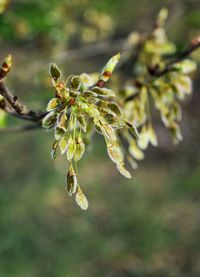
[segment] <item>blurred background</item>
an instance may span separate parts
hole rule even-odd
[[[87,153],[79,165],[79,178],[81,185],[89,200],[89,210],[85,212],[79,209],[72,198],[68,197],[65,188],[66,162],[65,158],[59,157],[53,162],[50,157],[50,150],[54,135],[40,130],[24,133],[0,133],[0,251],[0,276],[38,277],[117,276],[200,276],[200,149],[199,145],[200,129],[200,93],[199,89],[200,81],[199,68],[194,77],[194,94],[185,102],[182,127],[184,140],[179,146],[173,146],[168,133],[158,121],[157,130],[160,144],[160,148],[150,148],[146,153],[146,158],[133,173],[133,179],[127,180],[119,174],[107,156],[103,139],[95,135],[92,150]],[[108,58],[119,50],[120,45],[114,41],[124,40],[133,30],[146,32],[152,29],[157,12],[164,6],[168,7],[170,14],[167,26],[168,35],[177,45],[179,50],[183,49],[193,37],[200,35],[200,0],[165,0],[161,1],[135,0],[73,0],[11,0],[0,17],[0,60],[7,54],[12,52],[14,64],[7,80],[9,87],[28,105],[34,109],[44,110],[46,104],[53,94],[48,75],[49,62],[57,62],[65,74],[98,71]],[[8,126],[23,124],[16,119],[8,118]],[[198,50],[194,57],[200,64],[200,54]]]

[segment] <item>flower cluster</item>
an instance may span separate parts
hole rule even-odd
[[[196,69],[196,63],[184,57],[178,56],[174,60],[176,49],[175,45],[167,38],[164,26],[165,21],[167,17],[167,9],[162,9],[159,14],[156,23],[156,27],[152,32],[145,40],[142,48],[139,53],[137,61],[134,65],[133,78],[128,81],[121,92],[124,110],[127,120],[134,122],[140,133],[140,140],[135,141],[126,133],[122,134],[128,145],[128,151],[134,159],[139,160],[144,158],[143,150],[147,148],[149,144],[156,146],[158,145],[157,137],[153,127],[152,118],[152,105],[159,111],[163,124],[171,133],[174,143],[177,143],[182,140],[182,136],[179,124],[181,117],[181,109],[180,102],[184,100],[185,96],[191,93],[192,89],[191,77],[188,75]]]
[[[43,127],[49,130],[53,129],[55,140],[53,144],[51,155],[54,159],[56,156],[56,151],[59,146],[61,154],[66,154],[69,165],[67,176],[67,190],[70,196],[75,194],[75,198],[78,205],[83,209],[88,209],[88,202],[82,191],[77,179],[77,163],[81,158],[85,150],[87,138],[94,129],[104,137],[106,144],[109,157],[116,165],[116,167],[121,174],[128,178],[132,178],[130,174],[124,167],[124,157],[119,144],[116,134],[116,130],[124,127],[128,128],[129,132],[137,138],[138,134],[136,128],[130,123],[126,121],[120,107],[115,100],[115,94],[112,90],[105,88],[105,84],[110,78],[115,67],[121,55],[117,54],[108,61],[102,72],[97,80],[86,74],[76,75],[71,76],[65,81],[61,80],[61,72],[55,64],[51,64],[50,69],[50,74],[56,93],[55,97],[50,100],[46,108],[47,113],[42,122]]]

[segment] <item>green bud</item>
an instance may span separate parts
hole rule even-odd
[[[50,65],[49,72],[50,76],[55,79],[59,79],[61,75],[60,71],[55,63],[51,63]]]
[[[71,79],[71,85],[73,89],[78,90],[80,89],[81,85],[81,80],[80,76],[76,75],[78,76],[73,76]]]
[[[102,81],[107,82],[111,76],[113,71],[117,64],[120,58],[120,54],[118,52],[118,54],[112,57],[107,63],[103,69],[100,77],[100,80],[104,80]]]

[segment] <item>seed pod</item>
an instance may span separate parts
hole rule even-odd
[[[67,141],[65,137],[64,136],[60,139],[59,144],[61,155],[63,155],[64,154],[67,148]]]
[[[144,150],[148,147],[149,141],[148,130],[146,125],[142,126],[142,128],[140,134],[140,138],[137,143],[140,149]]]
[[[91,90],[94,91],[97,95],[97,97],[107,97],[105,98],[115,97],[115,93],[111,90],[110,89],[102,88],[96,86]]]
[[[54,136],[56,140],[60,140],[65,133],[64,130],[58,127],[56,127],[54,131]]]
[[[114,143],[107,142],[107,151],[110,158],[114,163],[119,164],[123,162],[123,153],[121,149],[118,144],[114,144]]]
[[[173,76],[177,79],[174,79],[175,85],[177,89],[178,95],[177,93],[177,97],[181,100],[184,99],[185,95],[186,94],[190,94],[192,91],[192,82],[189,76],[182,75],[180,76]]]
[[[58,143],[57,139],[56,142],[55,140],[52,146],[51,154],[51,158],[54,159],[56,158],[56,151]]]
[[[185,74],[189,74],[196,70],[197,66],[197,65],[194,61],[187,59],[183,60],[182,62],[178,63],[177,63],[172,67],[178,70],[182,73]]]
[[[71,132],[73,132],[74,128],[76,128],[75,124],[73,123],[75,123],[74,120],[74,116],[75,115],[71,114],[68,122],[68,130]]]
[[[68,140],[67,156],[67,159],[70,160],[73,158],[75,151],[75,146],[76,148],[75,143],[71,136],[70,136]]]
[[[182,118],[182,112],[180,104],[178,102],[174,102],[173,105],[173,109],[175,117],[175,121],[176,120],[180,121]]]
[[[114,129],[101,118],[101,120],[98,120],[100,121],[96,124],[101,130],[101,131],[103,134],[106,140],[107,139],[111,141],[116,141],[116,135]]]
[[[53,127],[56,122],[56,116],[57,116],[55,112],[53,111],[50,112],[43,118],[42,123],[42,127],[45,128],[49,129]]]
[[[134,170],[138,168],[138,166],[136,162],[131,155],[127,155],[127,160],[130,165],[132,168],[133,170],[134,168]]]
[[[124,162],[117,164],[117,166],[116,167],[119,172],[125,177],[129,179],[131,179],[131,175],[129,171],[125,169],[124,164]]]
[[[156,147],[157,145],[158,147],[158,142],[156,134],[154,130],[151,126],[149,126],[148,131],[149,140],[152,145]]]
[[[140,139],[140,136],[138,132],[136,127],[132,124],[126,121],[125,120],[126,125],[130,128],[129,129],[134,136],[138,139]]]
[[[179,126],[175,123],[173,123],[169,128],[170,131],[172,135],[173,141],[174,144],[178,144],[179,142],[183,140],[183,137]]]
[[[64,131],[66,132],[68,124],[68,120],[65,109],[60,115],[58,118],[58,127]]]
[[[136,160],[140,160],[144,159],[144,154],[137,146],[134,140],[131,140],[129,146],[129,151],[130,155],[134,157]]]
[[[117,103],[111,102],[112,103],[107,103],[108,109],[109,109],[117,115],[121,117],[122,116],[123,116],[122,112],[120,108]]]
[[[77,191],[75,198],[77,205],[80,206],[81,209],[86,210],[88,209],[88,202],[86,196],[85,196],[80,188],[80,186],[78,186]]]
[[[85,117],[86,116],[81,115],[76,117],[78,118],[77,119],[83,131],[86,132],[87,130],[87,123]]]
[[[76,144],[74,158],[77,162],[78,161],[80,160],[85,150],[85,144],[83,142],[82,138],[79,136],[76,141]]]
[[[70,164],[67,176],[67,184],[66,188],[70,196],[72,196],[72,194],[76,193],[78,184],[77,182],[77,178],[73,167],[72,164]]]
[[[122,128],[124,126],[124,122],[117,116],[112,115],[114,114],[108,113],[103,113],[103,116],[107,123],[113,127],[111,128]]]

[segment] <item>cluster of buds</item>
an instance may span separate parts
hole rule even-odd
[[[126,121],[120,107],[115,100],[115,94],[112,90],[105,88],[105,84],[110,78],[115,67],[121,55],[117,54],[108,61],[102,72],[97,80],[92,79],[89,75],[85,74],[71,76],[64,82],[61,78],[61,72],[55,64],[51,64],[50,69],[50,75],[56,92],[55,97],[50,100],[46,108],[47,113],[42,122],[43,127],[49,130],[53,129],[55,140],[53,144],[51,155],[54,159],[56,156],[56,151],[59,146],[61,154],[66,154],[68,162],[67,184],[66,188],[70,196],[75,194],[76,203],[83,209],[88,209],[88,202],[80,187],[77,178],[77,163],[81,158],[85,150],[85,146],[88,134],[93,128],[104,137],[106,143],[108,155],[115,164],[119,172],[127,178],[131,178],[130,173],[124,168],[124,157],[116,135],[116,130],[126,127],[137,139],[138,135],[136,128],[130,123]]]

